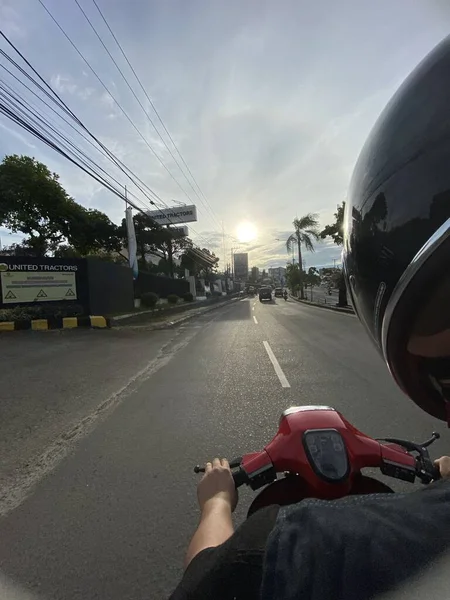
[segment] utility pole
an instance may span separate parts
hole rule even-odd
[[[223,254],[223,258],[224,270],[225,268],[226,257],[225,242],[225,234],[224,223],[222,219],[222,243],[223,249],[222,247]]]

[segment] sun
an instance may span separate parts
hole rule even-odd
[[[256,227],[253,223],[247,222],[241,222],[237,227],[236,232],[238,240],[243,243],[249,242],[255,239],[257,235],[257,231]]]

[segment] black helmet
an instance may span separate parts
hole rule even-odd
[[[400,87],[377,121],[358,159],[351,182],[345,214],[344,269],[349,294],[357,314],[382,354],[396,382],[418,405],[432,415],[450,423],[450,35],[424,59]]]

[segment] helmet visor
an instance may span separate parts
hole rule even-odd
[[[400,387],[422,408],[436,417],[450,422],[450,218],[442,226],[424,246],[408,267],[391,296],[384,316],[382,332],[384,356],[393,375]]]

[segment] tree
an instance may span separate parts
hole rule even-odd
[[[288,263],[286,267],[286,279],[287,285],[292,292],[293,293],[301,289],[302,289],[302,276],[299,265],[295,264]]]
[[[334,214],[335,222],[325,227],[320,234],[321,238],[331,237],[336,245],[343,245],[343,228],[345,208],[345,202],[342,202],[342,204],[337,206],[337,210]],[[346,288],[345,279],[343,273],[341,272],[337,280],[338,290],[339,288],[338,306],[348,306],[347,292]]]
[[[0,256],[17,256],[15,257],[24,256],[34,256],[33,249],[23,243],[19,244],[14,243],[9,246],[4,246],[0,251]]]
[[[309,286],[311,290],[311,300],[312,298],[312,288],[320,284],[320,276],[318,270],[314,267],[310,267],[304,277],[304,284],[306,288]]]
[[[327,226],[321,231],[320,236],[323,240],[327,237],[331,237],[336,245],[343,245],[343,229],[345,206],[345,202],[342,202],[342,204],[337,206],[337,210],[334,214],[335,222]]]
[[[45,165],[28,156],[11,155],[5,157],[0,166],[0,224],[15,232],[21,232],[27,236],[20,246],[24,253],[39,257],[50,253],[61,256],[84,256],[101,252],[119,251],[121,241],[118,228],[105,214],[98,210],[85,208],[74,201],[60,184],[58,175],[50,172]]]
[[[66,192],[60,184],[58,175],[50,172],[46,166],[33,158],[26,156],[11,155],[5,157],[0,165],[0,224],[6,227],[15,233],[20,232],[27,236],[25,244],[35,256],[43,256],[49,251],[54,251],[58,245],[68,234],[68,223],[73,209],[72,202]]]
[[[288,238],[286,242],[286,247],[288,252],[291,252],[295,243],[298,249],[298,262],[300,266],[300,271],[301,280],[303,280],[304,276],[302,256],[302,243],[309,252],[314,252],[314,247],[313,240],[316,241],[320,240],[319,225],[317,215],[312,213],[309,213],[302,217],[293,220],[294,232]],[[303,285],[300,286],[301,298],[304,299],[304,294]]]
[[[72,201],[72,212],[70,220],[68,224],[68,231],[67,238],[70,244],[81,256],[85,256],[89,254],[116,252],[120,251],[122,244],[122,238],[121,229],[112,222],[107,215],[100,211],[95,209],[87,209]]]
[[[146,259],[145,257],[147,253],[156,251],[156,246],[160,239],[158,236],[162,228],[149,216],[143,213],[138,213],[133,216],[136,238],[138,260],[142,268],[147,266]],[[127,243],[127,237],[126,220],[123,218],[121,229],[122,242],[125,246]]]

